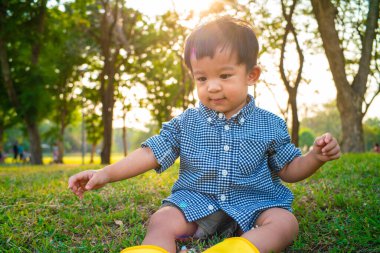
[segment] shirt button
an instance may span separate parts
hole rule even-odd
[[[229,151],[230,147],[227,145],[224,146],[224,151]]]
[[[224,128],[227,132],[230,128],[228,125],[225,125]]]
[[[213,210],[214,209],[213,205],[209,205],[208,208],[209,210]]]
[[[225,201],[226,199],[226,197],[223,193],[220,197],[221,201]]]
[[[222,174],[223,176],[227,176],[228,175],[228,171],[226,170],[222,170]]]
[[[213,121],[212,120],[211,117],[208,117],[207,120],[209,122]]]
[[[240,122],[242,125],[245,121],[245,119],[243,118],[242,119],[241,117]]]
[[[222,119],[224,115],[222,114],[224,113],[219,113],[218,116],[221,120]]]

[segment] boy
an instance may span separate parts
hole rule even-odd
[[[187,39],[185,47],[185,61],[192,73],[195,80],[200,104],[198,108],[189,109],[162,126],[160,134],[150,138],[137,150],[121,161],[97,171],[85,171],[73,176],[69,179],[69,186],[76,195],[82,198],[85,191],[99,188],[108,183],[130,178],[152,169],[160,173],[168,168],[180,157],[180,173],[169,197],[163,201],[163,205],[150,219],[143,245],[155,245],[154,250],[162,248],[171,253],[176,253],[175,239],[190,236],[208,236],[218,230],[219,223],[225,225],[229,219],[238,226],[241,237],[225,241],[211,248],[205,252],[221,252],[223,248],[230,247],[245,252],[277,252],[282,250],[293,242],[298,232],[298,222],[291,212],[292,194],[280,181],[296,182],[307,178],[326,162],[340,157],[340,148],[336,140],[328,133],[316,139],[312,151],[303,156],[291,142],[285,122],[273,114],[256,107],[253,97],[248,94],[248,86],[253,85],[259,78],[261,70],[257,65],[258,43],[252,28],[245,22],[228,17],[222,17],[208,23],[193,31]],[[137,250],[145,246],[132,247]]]

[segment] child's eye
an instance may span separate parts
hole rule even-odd
[[[199,82],[203,82],[207,80],[207,78],[205,77],[198,77],[195,79]]]
[[[220,77],[222,79],[227,79],[233,75],[231,74],[221,74]]]

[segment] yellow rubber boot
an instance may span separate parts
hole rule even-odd
[[[125,249],[120,252],[122,253],[167,253],[169,252],[160,247],[152,245],[140,245],[142,246],[137,246],[126,248]]]
[[[246,239],[241,237],[234,237],[226,239],[222,242],[217,244],[203,252],[204,253],[260,253],[258,249],[250,242]]]

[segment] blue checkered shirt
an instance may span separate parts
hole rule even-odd
[[[282,184],[277,174],[282,168],[296,157],[301,155],[301,151],[291,143],[286,124],[281,118],[269,112],[255,106],[253,97],[249,95],[250,101],[243,109],[228,120],[225,118],[224,114],[211,110],[200,103],[199,107],[188,109],[180,115],[163,124],[160,134],[152,137],[145,141],[141,146],[151,148],[160,166],[155,170],[159,173],[163,172],[173,164],[178,157],[180,157],[179,177],[173,186],[171,195],[164,200],[173,203],[182,210],[188,222],[197,220],[213,213],[218,210],[223,210],[236,221],[244,232],[250,230],[261,212],[272,207],[281,207],[291,211],[291,205],[293,198],[291,191]]]

